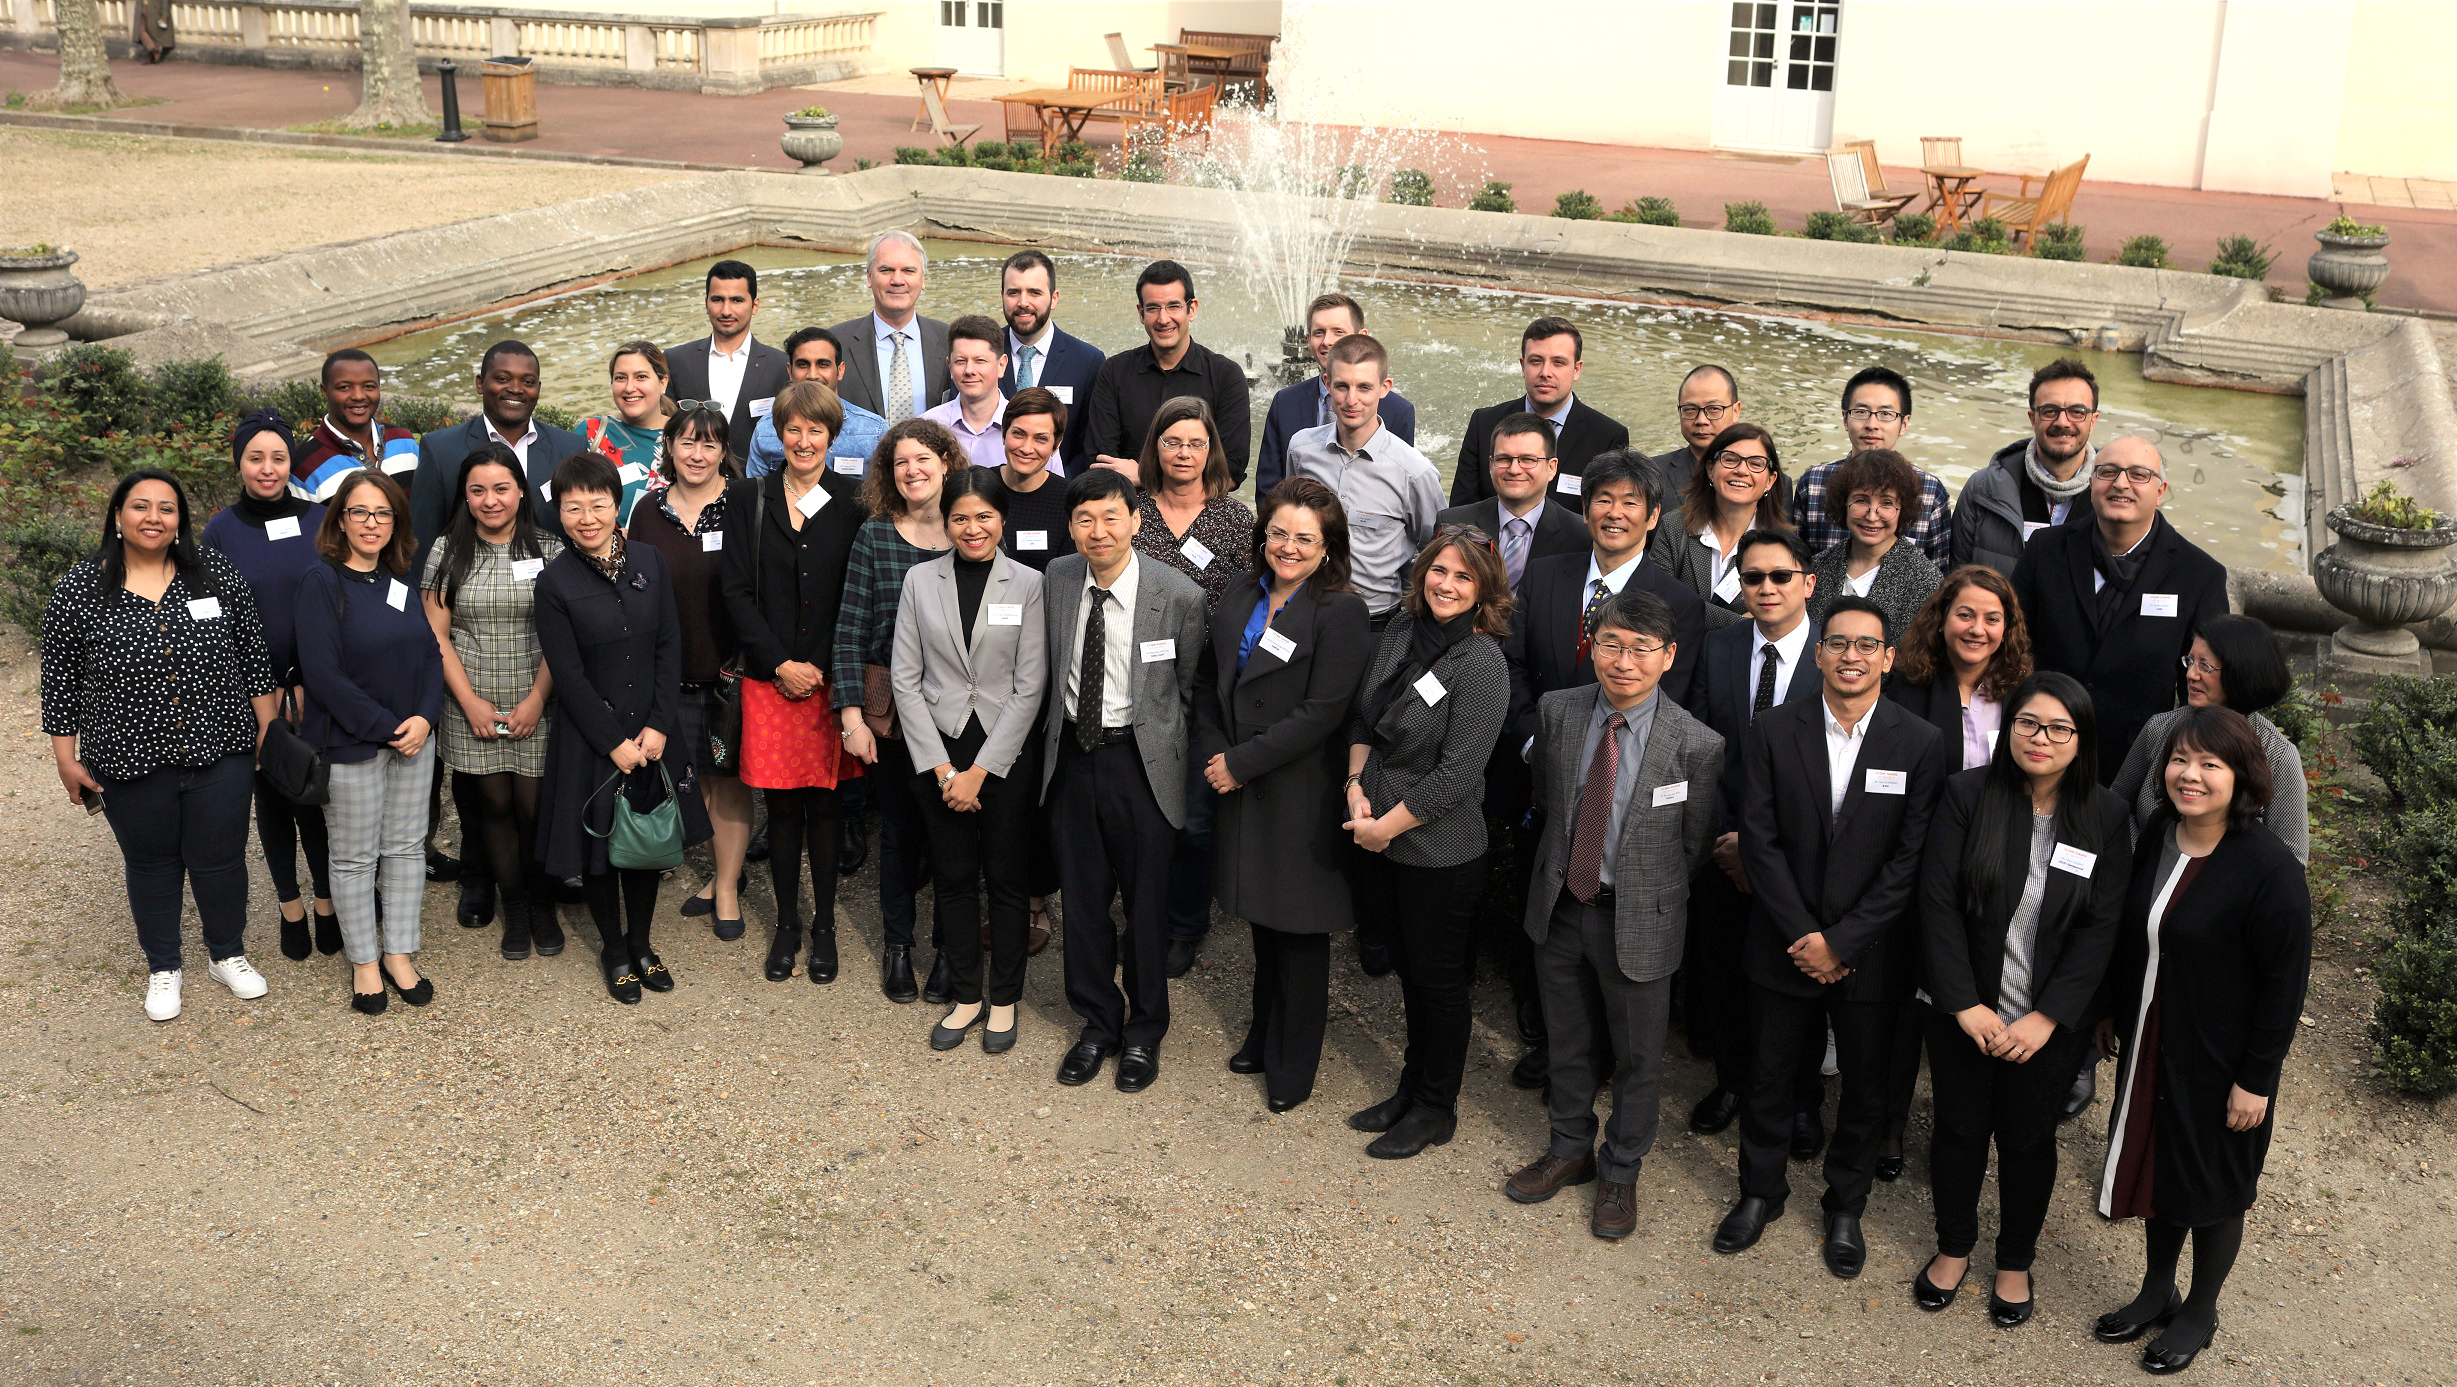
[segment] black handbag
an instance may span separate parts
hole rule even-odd
[[[260,770],[272,787],[291,803],[305,807],[323,806],[329,801],[329,765],[323,753],[307,742],[298,730],[292,688],[284,686],[276,716],[269,724],[257,756]]]
[[[709,773],[732,777],[739,777],[743,729],[742,694],[742,654],[739,650],[722,665],[708,699],[707,730],[710,752]],[[760,583],[760,555],[764,513],[764,483],[752,487],[751,564],[753,571],[753,606],[757,606]]]

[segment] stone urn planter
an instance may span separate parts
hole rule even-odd
[[[2376,292],[2389,276],[2391,266],[2383,253],[2391,238],[2386,235],[2350,235],[2324,230],[2313,233],[2320,246],[2307,262],[2308,279],[2327,293],[2320,306],[2359,309],[2369,307],[2362,296]]]
[[[804,166],[798,172],[806,174],[823,174],[827,172],[822,165],[842,152],[844,139],[837,129],[838,117],[832,113],[812,115],[797,112],[784,117],[786,131],[779,139],[783,152]]]
[[[54,326],[78,313],[85,301],[86,288],[69,268],[80,259],[76,252],[64,250],[32,255],[0,251],[0,317],[20,323],[24,328],[15,341],[19,352],[44,352],[65,344],[69,335]]]
[[[2398,529],[2354,519],[2349,506],[2339,505],[2324,520],[2338,538],[2313,561],[2312,574],[2320,593],[2332,606],[2356,618],[2333,635],[2336,652],[2390,663],[2421,660],[2419,639],[2407,626],[2437,617],[2457,601],[2457,522],[2445,518],[2433,529]]]

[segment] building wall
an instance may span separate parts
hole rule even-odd
[[[1003,76],[1063,87],[1069,67],[1108,68],[1113,64],[1103,35],[1120,32],[1138,67],[1155,65],[1149,44],[1175,41],[1181,28],[1252,33],[1280,33],[1282,7],[1279,0],[1004,0]],[[882,13],[874,48],[885,70],[940,64],[939,0],[876,0]]]
[[[2333,169],[2378,176],[2457,181],[2457,53],[2457,4],[2446,0],[2360,0],[2355,7]]]

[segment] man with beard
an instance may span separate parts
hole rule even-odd
[[[1075,460],[1082,457],[1090,388],[1106,358],[1102,350],[1055,327],[1054,310],[1059,298],[1053,261],[1040,251],[1027,249],[1008,257],[1001,270],[1002,311],[1008,330],[1007,353],[1008,367],[999,384],[1001,394],[1010,401],[1021,390],[1037,386],[1049,390],[1067,409],[1068,426],[1051,474],[1064,477],[1079,470]]]
[[[1953,512],[1950,567],[1980,562],[2011,576],[2031,536],[2050,525],[2090,523],[2088,495],[2095,452],[2089,441],[2099,413],[2094,374],[2080,361],[2062,357],[2036,370],[2029,385],[2031,437],[2003,447],[1965,484]]]

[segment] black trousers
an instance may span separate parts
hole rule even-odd
[[[884,948],[889,950],[914,947],[917,916],[917,894],[925,882],[921,862],[928,839],[914,777],[907,773],[912,761],[905,741],[899,737],[878,739],[878,761],[866,769],[861,781],[871,801],[880,811],[878,874]],[[831,859],[835,849],[831,837],[829,851]]]
[[[2086,1035],[2063,1026],[2024,1064],[1985,1056],[1950,1015],[1922,1003],[1935,1107],[1931,1170],[1938,1250],[1946,1256],[1969,1257],[1977,1242],[1979,1205],[1992,1137],[1998,1158],[2000,1221],[1994,1256],[1999,1270],[2029,1270],[2051,1198],[2058,1165],[2056,1127]]]
[[[920,810],[932,859],[935,928],[951,970],[954,1002],[1011,1006],[1020,1000],[1025,977],[1033,794],[1039,788],[1037,758],[1029,748],[1011,766],[1009,776],[986,775],[979,793],[980,809],[960,812],[948,807],[930,772],[919,773],[908,786]],[[947,745],[952,767],[969,770],[985,738],[977,719]],[[981,940],[982,904],[986,885],[990,947],[986,984]]]
[[[1152,792],[1136,743],[1131,739],[1082,751],[1068,729],[1062,729],[1058,764],[1050,790],[1062,890],[1066,988],[1070,1006],[1084,1022],[1082,1040],[1101,1045],[1158,1047],[1170,1022],[1166,970],[1169,870],[1179,831],[1169,824]],[[1110,902],[1122,897],[1126,925],[1121,933],[1111,922]]]
[[[1402,989],[1407,1043],[1397,1091],[1419,1105],[1448,1111],[1455,1108],[1472,1028],[1471,994],[1475,910],[1484,868],[1483,857],[1448,867],[1413,867],[1391,862],[1385,854],[1359,852],[1354,895],[1360,928],[1372,919],[1390,948]]]
[[[242,953],[248,885],[244,856],[254,775],[251,756],[236,753],[197,767],[163,766],[131,780],[103,779],[105,816],[122,850],[128,901],[149,971],[176,971],[182,968],[181,935],[183,886],[193,891],[210,959],[219,961]]]
[[[298,869],[300,853],[304,853],[315,899],[330,900],[328,839],[322,806],[300,806],[283,797],[260,772],[255,778],[255,802],[258,839],[278,901],[285,903],[301,899]]]
[[[1251,923],[1255,968],[1251,996],[1253,1016],[1243,1049],[1261,1058],[1267,1098],[1296,1104],[1310,1098],[1316,1079],[1326,1030],[1330,941],[1329,933],[1290,933]]]
[[[1820,1054],[1823,1028],[1832,1026],[1842,1078],[1841,1100],[1824,1164],[1826,1212],[1857,1216],[1864,1211],[1873,1182],[1894,1013],[1893,1003],[1848,1001],[1841,984],[1822,986],[1816,994],[1804,996],[1751,983],[1756,1034],[1755,1057],[1741,1110],[1740,1179],[1742,1193],[1780,1202],[1789,1196],[1786,1172],[1793,1115],[1798,1109],[1797,1078],[1804,1049]]]
[[[1523,910],[1505,911],[1492,927],[1499,933],[1504,973],[1514,1004],[1540,1000],[1535,947],[1525,928]],[[1511,899],[1523,906],[1531,893],[1534,869],[1541,838],[1541,821],[1523,813],[1506,827],[1513,849],[1509,870],[1515,888]]]
[[[1717,1087],[1745,1098],[1751,1089],[1757,1057],[1757,1030],[1753,1012],[1756,992],[1745,976],[1741,947],[1753,902],[1712,862],[1693,877],[1684,958],[1681,974],[1687,1030],[1693,1045],[1702,1041],[1711,1052]],[[1792,1067],[1790,1083],[1795,1111],[1816,1115],[1823,1106],[1823,1031],[1806,1036]]]
[[[611,955],[625,951],[635,960],[652,952],[651,933],[662,872],[648,869],[613,869],[606,872],[585,874],[582,879],[584,899],[600,936],[605,954]]]

